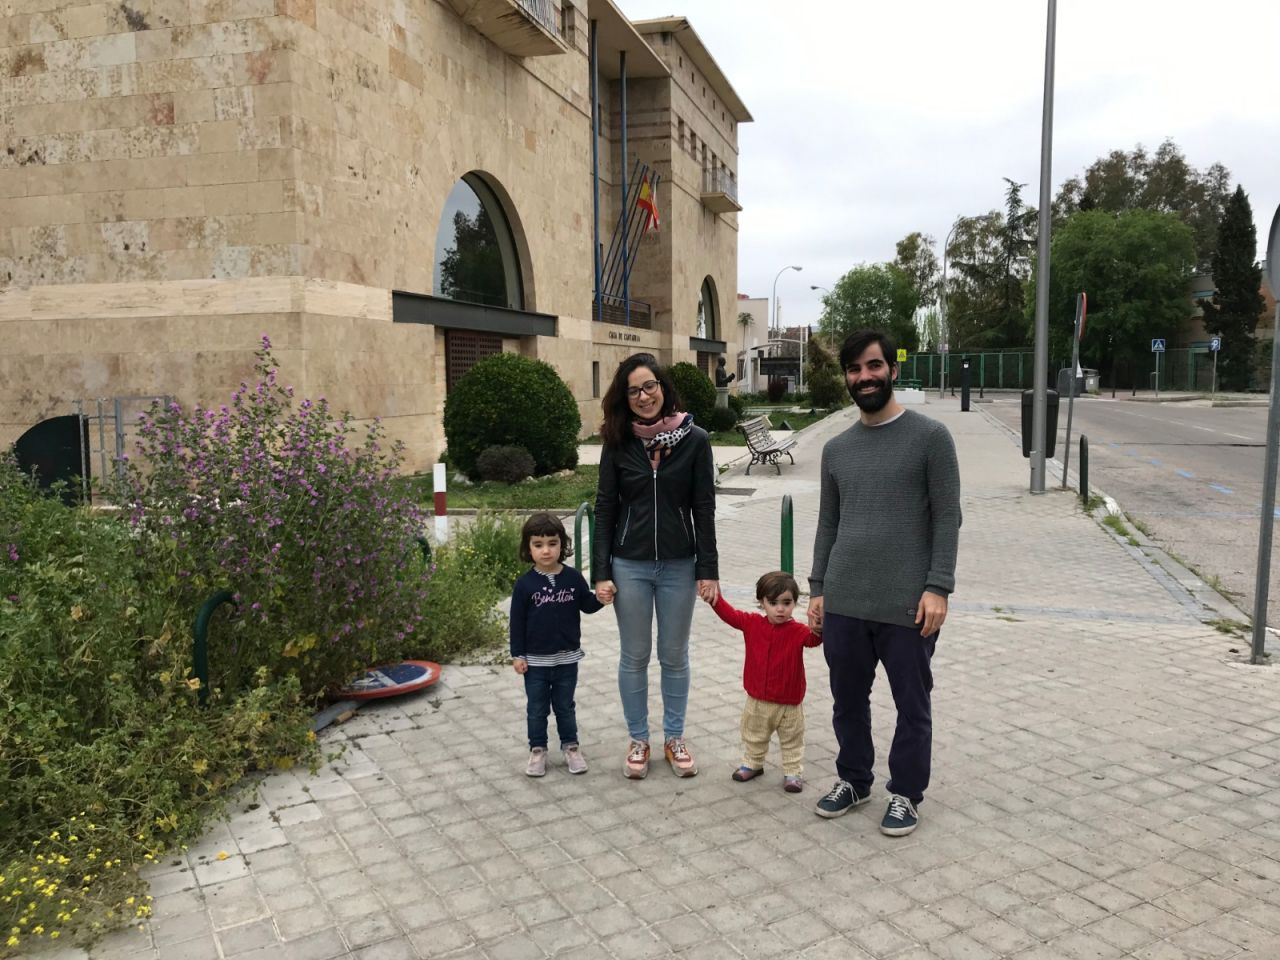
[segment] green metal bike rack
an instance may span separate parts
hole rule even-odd
[[[584,501],[578,508],[575,515],[574,528],[574,549],[578,551],[579,571],[582,572],[581,546],[582,542],[582,520],[585,513],[588,523],[588,534],[590,542],[594,546],[595,530],[594,510],[590,502]],[[586,575],[588,583],[593,583],[593,568],[592,551],[586,556]]]
[[[794,574],[794,525],[792,497],[788,494],[783,496],[782,502],[781,531],[781,569],[788,574]]]
[[[200,684],[198,692],[199,703],[203,706],[207,701],[209,685],[208,652],[208,630],[210,620],[215,610],[225,602],[239,608],[232,592],[224,589],[212,594],[200,608],[193,629],[193,671]]]

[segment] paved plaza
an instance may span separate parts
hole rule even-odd
[[[628,741],[616,689],[617,631],[611,610],[586,618],[578,713],[590,773],[571,778],[555,750],[545,779],[525,778],[524,687],[508,665],[448,667],[441,685],[423,694],[374,706],[321,734],[325,747],[344,751],[318,774],[274,772],[184,859],[171,859],[153,875],[154,921],[110,936],[90,952],[91,958],[366,960],[684,957],[693,960],[748,958],[1085,960],[1280,957],[1280,678],[1273,669],[1246,665],[1247,641],[1215,631],[1177,582],[1083,513],[1069,493],[1028,494],[1027,466],[1007,432],[980,411],[960,413],[956,401],[932,398],[922,411],[945,422],[956,438],[964,487],[958,587],[934,657],[935,773],[915,834],[894,840],[878,832],[893,706],[882,678],[873,693],[878,763],[874,802],[831,822],[814,816],[814,804],[835,778],[827,672],[821,649],[809,651],[807,786],[802,795],[784,794],[775,744],[764,776],[745,784],[729,779],[739,760],[742,639],[700,604],[694,620],[688,738],[702,772],[677,780],[659,759],[644,782],[625,781],[620,771]],[[856,416],[848,409],[799,435],[795,466],[727,470],[718,513],[722,587],[735,606],[750,607],[757,575],[778,566],[781,498],[795,500],[797,574],[807,575],[818,500],[821,444]],[[652,715],[660,717],[655,665],[651,669]],[[867,564],[894,544],[868,549]]]

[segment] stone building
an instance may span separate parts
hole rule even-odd
[[[427,468],[443,447],[442,414],[446,390],[478,357],[503,349],[541,358],[554,365],[579,401],[586,433],[599,421],[599,398],[619,360],[640,348],[711,371],[719,354],[737,355],[737,128],[750,114],[690,24],[680,17],[631,23],[610,0],[18,0],[0,22],[0,268],[0,443],[7,445],[38,421],[73,412],[75,402],[163,394],[205,404],[222,402],[249,371],[259,336],[269,333],[287,383],[361,419],[382,416],[392,436],[407,443],[409,469]],[[593,94],[598,94],[599,138],[593,152]]]

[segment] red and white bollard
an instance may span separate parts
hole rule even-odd
[[[435,526],[435,536],[438,544],[446,543],[448,537],[448,527],[446,477],[446,465],[442,463],[436,463],[433,468],[433,478]]]

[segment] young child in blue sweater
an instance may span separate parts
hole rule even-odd
[[[527,699],[527,725],[530,753],[525,773],[531,777],[542,777],[546,770],[549,713],[554,710],[560,743],[570,774],[585,774],[588,765],[579,745],[574,696],[578,675],[578,663],[584,656],[581,646],[580,613],[593,613],[604,607],[578,571],[562,562],[572,554],[572,544],[560,519],[548,513],[535,513],[525,522],[521,535],[521,559],[534,565],[514,585],[510,613],[510,650],[515,672],[523,675]]]

